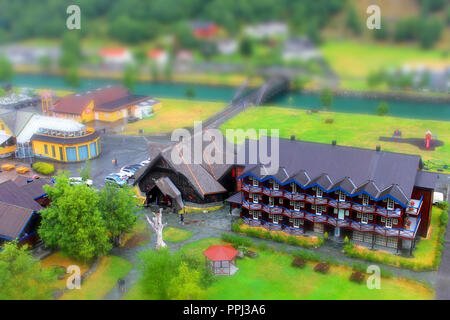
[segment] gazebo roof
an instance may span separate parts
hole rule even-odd
[[[203,253],[209,260],[214,261],[229,261],[233,259],[238,253],[238,251],[229,245],[213,245],[203,252]]]

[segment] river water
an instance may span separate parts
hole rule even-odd
[[[229,102],[233,97],[236,89],[231,87],[210,86],[206,85],[192,84],[138,82],[135,87],[135,94],[143,94],[155,97],[186,99],[186,89],[191,87],[194,88],[196,100]],[[416,102],[395,100],[386,100],[389,104],[389,115],[400,117],[450,121],[450,105],[441,103]],[[370,114],[375,114],[380,100],[363,97],[340,97],[336,96],[333,100],[332,111],[340,112]],[[62,77],[31,74],[18,74],[12,81],[13,85],[36,88],[61,89],[72,90],[74,89],[67,85]],[[312,94],[304,94],[291,92],[283,95],[269,102],[268,105],[305,109],[320,108],[320,104],[318,95]],[[76,90],[81,91],[107,85],[121,83],[117,80],[105,79],[82,79],[80,87]]]

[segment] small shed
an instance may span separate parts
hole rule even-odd
[[[214,275],[233,275],[238,269],[236,266],[236,258],[238,251],[229,245],[213,245],[203,252],[206,258],[206,264],[208,268],[212,271]]]

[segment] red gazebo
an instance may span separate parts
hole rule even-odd
[[[229,245],[213,245],[203,252],[206,258],[206,263],[207,265],[215,275],[231,275],[235,273],[238,269],[235,261],[238,251]]]

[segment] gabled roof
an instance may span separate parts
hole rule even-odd
[[[29,221],[33,213],[33,210],[26,208],[14,205],[0,201],[0,236],[11,240],[18,238]]]
[[[238,253],[238,251],[229,245],[212,245],[202,253],[210,260],[213,261],[230,261],[235,258]]]
[[[339,188],[350,194],[355,194],[363,191],[375,198],[390,195],[406,206],[416,182],[416,177],[419,173],[418,183],[430,186],[434,184],[433,179],[428,180],[428,176],[420,171],[422,164],[420,156],[350,147],[329,144],[315,143],[295,140],[279,139],[279,167],[286,169],[287,173],[297,172],[282,181],[289,181],[293,179],[305,187],[312,186],[317,184],[327,191]],[[247,139],[239,151],[245,151],[246,155],[243,176],[255,172],[255,165],[248,163],[251,141]],[[269,145],[266,150],[271,150],[271,139],[267,139]],[[259,154],[259,142],[256,150],[251,151]]]
[[[0,201],[3,202],[25,208],[35,211],[39,211],[43,208],[36,202],[31,194],[26,190],[18,186],[12,181],[8,180],[0,184]]]
[[[41,197],[46,194],[46,192],[43,188],[43,186],[48,185],[52,185],[53,183],[48,179],[42,178],[38,178],[40,179],[34,179],[33,181],[23,185],[19,187],[27,193],[33,198],[31,199],[37,199]]]
[[[174,199],[177,204],[179,209],[180,209],[184,208],[184,204],[181,195],[181,193],[175,185],[171,180],[170,178],[166,177],[161,177],[155,181],[155,184],[164,195],[167,195]]]
[[[11,131],[14,136],[18,136],[28,122],[36,113],[32,112],[24,111],[11,110],[8,112],[2,113],[0,114],[0,118],[7,128]]]
[[[96,107],[126,97],[130,95],[130,93],[125,87],[117,85],[118,86],[114,86],[103,88],[99,88],[88,91],[83,93],[79,93],[66,96],[62,98],[55,102],[53,109],[55,112],[60,113],[81,114],[90,102],[93,101]]]

